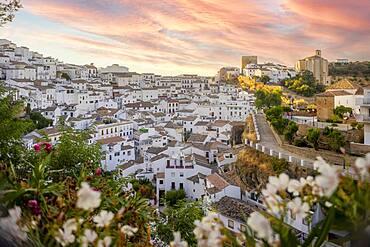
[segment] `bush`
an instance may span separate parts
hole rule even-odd
[[[284,134],[285,140],[286,140],[291,144],[293,141],[297,131],[298,131],[298,126],[294,121],[290,121],[287,126],[285,130],[284,129]]]
[[[268,108],[281,105],[282,100],[281,99],[281,95],[282,97],[281,91],[275,90],[269,90],[264,88],[256,91],[255,94],[256,99],[255,104],[258,109]]]
[[[181,200],[185,199],[186,195],[185,191],[182,189],[178,189],[180,190],[171,190],[166,192],[165,196],[165,200],[168,206],[173,206],[180,200]]]
[[[345,144],[345,138],[343,134],[339,131],[334,129],[332,129],[332,131],[327,135],[329,139],[328,140],[328,144],[333,151],[337,151],[338,152],[342,146],[343,147]]]
[[[295,139],[293,143],[294,146],[301,147],[309,147],[309,143],[304,139],[302,138],[298,139]]]
[[[310,142],[313,147],[317,150],[319,145],[320,131],[320,129],[315,128],[311,128],[308,130],[307,137],[308,142]]]

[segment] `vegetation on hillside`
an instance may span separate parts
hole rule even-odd
[[[309,97],[313,96],[315,93],[322,92],[325,90],[324,86],[320,84],[317,84],[314,77],[312,72],[308,71],[304,71],[292,78],[286,79],[282,82],[284,86],[300,95],[304,96]]]
[[[365,80],[369,81],[370,75],[370,61],[363,61],[361,62],[351,62],[347,64],[335,63],[330,63],[329,66],[329,75],[332,76],[340,76],[361,77],[365,77]]]
[[[274,87],[267,87],[267,86],[257,90],[255,93],[256,100],[255,101],[255,106],[259,109],[263,109],[281,105],[282,99],[282,94],[281,90]]]

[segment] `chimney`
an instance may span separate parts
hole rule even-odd
[[[321,50],[316,50],[316,56],[322,57],[321,56]]]

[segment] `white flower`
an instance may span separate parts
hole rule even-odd
[[[270,176],[269,179],[269,184],[273,186],[276,190],[281,191],[283,191],[287,189],[289,182],[289,176],[287,174],[283,173],[282,172],[279,176],[279,177],[274,176]]]
[[[357,158],[355,162],[355,167],[358,171],[361,178],[364,179],[369,176],[370,164],[370,153],[368,153],[365,158]]]
[[[76,231],[77,229],[77,224],[76,219],[72,218],[70,219],[68,219],[63,225],[64,230],[68,232]]]
[[[21,211],[20,207],[16,206],[12,209],[8,210],[9,215],[6,217],[0,219],[0,232],[4,238],[8,238],[13,240],[10,241],[19,241],[25,241],[28,239],[26,231],[29,230],[24,226],[20,227],[18,224],[21,218]]]
[[[300,191],[301,191],[304,186],[304,184],[303,184],[299,181],[295,179],[291,179],[289,182],[287,191],[294,194],[292,195],[298,196]]]
[[[187,247],[188,245],[186,241],[183,241],[181,240],[181,236],[180,232],[175,232],[173,233],[174,237],[174,241],[171,241],[170,244],[171,247]]]
[[[68,219],[63,225],[63,229],[64,230],[60,229],[58,231],[57,237],[56,235],[55,238],[62,246],[66,246],[67,245],[75,242],[75,236],[72,232],[77,230],[77,224],[76,219],[72,218],[73,219]]]
[[[21,216],[21,211],[20,207],[16,206],[12,209],[9,209],[8,211],[10,219],[12,222],[16,223],[20,220]]]
[[[282,198],[278,195],[272,195],[270,196],[264,197],[264,199],[265,205],[266,205],[269,212],[276,215],[279,215],[282,209]]]
[[[197,220],[194,223],[196,226],[193,232],[196,237],[198,246],[201,247],[210,247],[216,246],[214,247],[222,246],[222,239],[223,239],[222,235],[220,231],[222,227],[220,223],[216,221],[217,217],[217,214],[213,213],[211,213],[205,217],[203,217],[201,221]]]
[[[85,229],[84,234],[81,238],[82,246],[88,246],[89,243],[94,243],[94,242],[97,238],[98,237],[96,232],[90,229]]]
[[[100,196],[101,192],[92,190],[87,182],[81,182],[81,187],[77,193],[78,198],[76,206],[79,208],[86,210],[91,210],[96,208],[100,206],[101,201]]]
[[[112,242],[112,238],[108,236],[106,236],[102,241],[101,238],[98,242],[97,247],[108,247],[110,246]]]
[[[276,194],[277,192],[277,191],[276,187],[268,183],[266,186],[266,187],[267,188],[262,190],[262,194],[265,196],[272,196]]]
[[[263,239],[269,242],[273,241],[274,235],[272,228],[269,221],[263,215],[258,212],[253,212],[247,220],[247,223],[256,234],[257,238]]]
[[[321,157],[317,157],[317,158],[313,165],[314,169],[316,170],[321,166],[327,164],[325,160]]]
[[[130,225],[125,225],[121,228],[121,232],[125,234],[130,237],[132,237],[138,230],[138,228],[129,226]]]
[[[299,218],[305,218],[310,208],[308,203],[306,202],[302,203],[302,201],[300,197],[297,197],[292,200],[293,201],[288,202],[287,206],[291,211],[292,215],[296,216]]]
[[[93,221],[97,224],[98,227],[104,227],[109,226],[110,223],[114,216],[115,215],[111,212],[105,211],[107,210],[102,210],[99,215],[97,215],[93,217]]]
[[[320,166],[318,168],[319,175],[315,177],[315,182],[318,187],[322,189],[322,192],[324,196],[330,197],[335,191],[339,183],[338,170],[335,166],[331,166],[321,159],[324,162],[320,162]]]
[[[63,247],[64,246],[71,244],[75,242],[75,236],[72,232],[60,229],[59,230],[57,236],[55,236],[56,241],[60,243]]]

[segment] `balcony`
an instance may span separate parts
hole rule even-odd
[[[370,97],[366,97],[362,98],[356,99],[356,105],[365,106],[369,106],[370,108]]]
[[[370,117],[369,115],[355,114],[355,117],[358,122],[369,122],[370,124]]]

